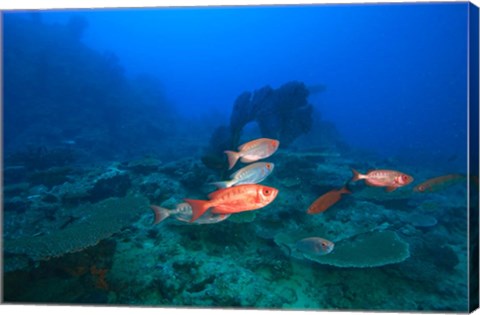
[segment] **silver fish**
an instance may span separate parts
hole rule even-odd
[[[187,203],[179,203],[175,209],[167,209],[159,206],[153,205],[150,206],[155,215],[153,224],[157,224],[161,222],[170,216],[171,216],[177,220],[191,224],[192,214],[192,210],[191,206]],[[199,218],[192,223],[195,224],[212,224],[220,222],[228,218],[231,214],[214,214],[208,211]]]
[[[249,163],[257,161],[268,157],[272,155],[278,149],[279,145],[279,141],[277,140],[265,138],[261,138],[245,143],[238,147],[238,152],[227,150],[223,152],[227,155],[229,165],[229,169],[233,168],[239,158],[243,163]]]
[[[271,174],[274,168],[274,164],[269,162],[257,162],[242,168],[234,173],[230,176],[231,180],[229,181],[222,181],[210,183],[220,189],[222,188],[226,188],[242,184],[254,184],[262,182],[263,180]]]
[[[328,240],[318,237],[309,237],[300,240],[295,244],[296,249],[303,253],[318,256],[325,255],[331,252],[334,248],[334,243]]]

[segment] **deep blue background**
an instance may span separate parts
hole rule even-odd
[[[161,79],[167,95],[185,115],[201,118],[203,114],[216,115],[226,122],[233,102],[238,94],[246,90],[253,90],[268,84],[275,88],[290,80],[298,80],[310,85],[324,84],[327,91],[311,96],[311,101],[321,113],[324,119],[334,122],[348,143],[361,147],[372,148],[387,155],[406,153],[411,156],[418,150],[428,154],[447,156],[466,152],[467,92],[467,3],[449,4],[328,5],[306,6],[194,8],[128,9],[41,13],[44,21],[66,21],[73,13],[87,17],[89,26],[84,35],[84,42],[101,51],[114,51],[129,76],[144,72],[153,73]]]

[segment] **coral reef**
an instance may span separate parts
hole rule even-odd
[[[3,252],[6,302],[75,303],[131,305],[308,309],[344,309],[465,311],[468,304],[467,189],[461,185],[427,194],[414,193],[412,185],[387,194],[383,189],[350,182],[352,167],[362,170],[381,167],[401,169],[418,179],[431,177],[439,171],[412,165],[391,157],[385,158],[363,150],[346,147],[333,124],[323,121],[308,100],[309,92],[320,92],[322,87],[309,88],[300,82],[289,82],[278,88],[266,87],[240,94],[234,103],[228,125],[214,128],[221,120],[216,117],[197,122],[195,117],[184,118],[167,101],[157,79],[145,74],[134,78],[126,76],[114,53],[97,53],[81,41],[87,22],[76,16],[65,24],[51,25],[34,15],[30,18],[12,13],[4,18],[5,34],[5,140]],[[275,201],[263,210],[235,214],[218,223],[205,225],[169,220],[155,226],[149,205],[153,204],[172,209],[186,198],[203,198],[215,188],[204,184],[228,178],[225,149],[235,149],[242,139],[259,134],[280,140],[280,150],[270,158],[276,169],[264,184],[281,190]],[[308,206],[323,193],[341,187],[351,190],[336,206],[313,217],[306,214]],[[294,244],[306,236],[318,236],[335,242],[334,251],[319,257],[299,252]],[[210,135],[209,147],[200,158]]]
[[[33,300],[32,296],[37,296],[37,301],[60,301],[74,303],[106,303],[111,304],[244,307],[345,309],[349,308],[390,309],[403,305],[409,309],[461,309],[466,292],[459,279],[466,279],[466,259],[460,254],[466,251],[462,233],[466,220],[459,215],[460,198],[438,195],[405,197],[399,190],[401,196],[393,198],[381,189],[352,185],[353,194],[345,197],[341,205],[316,216],[307,216],[305,212],[310,203],[323,191],[345,184],[351,176],[349,159],[335,152],[316,153],[309,149],[301,151],[280,151],[275,156],[275,171],[264,181],[268,185],[281,188],[281,192],[274,203],[263,210],[233,215],[225,221],[207,226],[193,225],[171,220],[155,226],[148,206],[151,202],[171,209],[186,198],[204,195],[202,184],[219,178],[213,172],[205,169],[192,157],[170,160],[147,157],[130,161],[111,163],[93,168],[76,169],[67,182],[52,187],[19,183],[6,186],[6,274],[9,285],[6,295],[10,301]],[[314,235],[335,241],[335,249],[327,256],[313,257],[296,252],[293,246],[299,238]],[[82,236],[78,242],[63,242],[77,231],[88,231],[120,216],[125,212],[128,218],[117,225],[117,232],[97,244],[93,237]],[[130,181],[125,197],[105,199],[117,195],[118,189],[104,193],[101,200],[89,207],[79,206],[95,196],[93,186],[105,180],[120,185],[127,177]],[[380,285],[389,280],[390,291],[368,290],[370,284]],[[91,252],[103,252],[106,241],[115,244],[101,260]],[[43,293],[39,288],[47,283],[50,287],[55,283],[68,293],[61,293],[53,288]],[[126,207],[122,198],[134,198],[137,208]],[[436,225],[424,226],[430,217],[439,217]],[[428,297],[432,292],[443,298],[443,303]],[[62,256],[44,260],[54,252]],[[293,187],[287,182],[292,178],[297,178]],[[99,210],[102,204],[108,205],[108,210]],[[442,219],[443,215],[450,218],[448,224]],[[390,298],[391,292],[396,292],[395,299]],[[131,197],[134,193],[145,197]],[[458,218],[451,223],[454,213]]]

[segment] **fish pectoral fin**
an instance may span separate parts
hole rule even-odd
[[[391,192],[397,189],[399,187],[392,186],[388,186],[384,189],[388,192]]]

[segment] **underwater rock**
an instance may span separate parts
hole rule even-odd
[[[87,171],[86,170],[82,176],[76,176],[60,185],[57,185],[52,188],[49,193],[55,196],[65,204],[68,205],[72,205],[79,204],[83,202],[95,202],[112,197],[124,197],[132,186],[132,183],[128,172],[118,169],[115,163],[104,169],[104,168]]]
[[[164,202],[169,199],[172,198],[169,203],[166,203],[166,207],[170,207],[175,208],[176,204],[182,201],[182,197],[186,196],[186,191],[179,182],[168,177],[163,174],[159,173],[153,173],[149,175],[141,178],[137,178],[133,180],[133,186],[138,187],[138,190],[153,203],[159,204]]]
[[[300,135],[308,132],[311,128],[313,121],[312,117],[313,111],[313,106],[308,103],[308,90],[304,84],[300,82],[293,81],[285,84],[277,89],[273,89],[267,86],[254,92],[249,107],[255,112],[255,120],[257,121],[263,137],[271,138],[279,140],[283,148],[287,147],[290,144]],[[236,114],[233,111],[232,115]]]
[[[406,236],[413,236],[419,233],[419,231],[412,226],[413,225],[407,224],[399,229],[399,232]]]
[[[234,103],[231,116],[230,117],[230,128],[232,135],[238,134],[239,135],[233,137],[236,144],[239,139],[234,139],[240,136],[240,132],[246,124],[255,119],[256,113],[254,109],[252,98],[252,93],[248,92],[244,92],[238,96]],[[254,98],[258,98],[260,94],[259,92],[256,92]],[[229,144],[232,145],[232,143]]]
[[[411,258],[401,264],[395,265],[394,268],[388,268],[386,271],[395,275],[413,282],[417,282],[426,287],[431,292],[439,290],[439,284],[444,283],[447,278],[451,277],[458,281],[458,276],[455,272],[455,267],[460,263],[457,255],[453,249],[447,245],[439,245],[445,240],[435,241],[425,234],[420,238],[411,238],[410,246]],[[425,240],[425,235],[428,238]]]
[[[211,137],[210,142],[202,161],[208,168],[220,170],[224,170],[224,165],[225,161],[223,151],[228,150],[236,150],[240,143],[240,139],[244,126],[251,122],[256,122],[260,130],[262,137],[279,140],[283,149],[289,145],[302,134],[308,133],[311,129],[313,122],[313,106],[308,103],[308,98],[309,92],[305,85],[300,82],[293,81],[287,83],[276,89],[266,86],[253,92],[245,92],[239,95],[234,103],[230,119],[230,123],[229,127],[221,126],[214,131]]]
[[[437,224],[437,220],[435,217],[427,215],[417,214],[411,214],[404,218],[405,223],[410,223],[410,224],[415,227],[432,227],[436,225]]]
[[[4,271],[8,272],[14,270],[22,265],[18,263],[17,257],[26,257],[30,260],[34,261],[45,260],[54,257],[62,256],[67,253],[79,251],[91,246],[119,231],[126,226],[130,225],[141,214],[145,212],[148,207],[148,200],[143,197],[133,196],[132,195],[122,198],[111,198],[95,204],[89,205],[84,205],[76,209],[74,213],[90,214],[77,223],[69,225],[64,229],[56,231],[52,231],[47,235],[23,237],[18,239],[9,240],[5,240],[4,245],[5,259]]]
[[[252,222],[255,220],[256,216],[256,212],[254,211],[246,211],[246,212],[234,214],[229,217],[229,221],[236,223],[247,223]]]
[[[68,182],[64,183],[64,184],[53,187],[50,193],[57,197],[63,203],[66,205],[72,205],[79,204],[87,200],[90,195],[90,191],[93,186],[93,182],[83,181],[76,181],[72,183]]]
[[[44,170],[38,170],[34,172],[28,176],[28,182],[33,185],[44,185],[49,188],[62,184],[69,181],[69,176],[73,170],[69,167],[54,167]]]
[[[93,187],[89,192],[88,201],[95,202],[111,197],[124,197],[131,186],[131,182],[130,178],[128,174],[122,174],[118,173],[112,176],[98,179],[95,183]]]
[[[3,175],[4,185],[15,184],[17,184],[23,182],[27,177],[27,170],[25,166],[4,166],[3,173]]]
[[[59,147],[33,146],[29,146],[26,150],[17,152],[10,155],[5,158],[5,164],[20,164],[25,167],[28,171],[39,170],[45,170],[54,167],[62,167],[72,163],[75,161],[75,155],[71,149]]]
[[[353,190],[356,200],[366,200],[391,209],[401,210],[408,211],[412,209],[412,198],[414,194],[413,190],[409,187],[401,187],[391,192],[387,192],[381,187],[367,187],[357,188],[358,185],[349,185]]]
[[[438,249],[435,256],[437,258],[434,262],[436,266],[448,272],[452,272],[456,266],[460,263],[460,261],[456,253],[450,246],[446,245],[441,245]]]
[[[18,197],[8,198],[10,199],[5,199],[3,205],[3,210],[6,212],[24,213],[29,207],[30,206],[30,202],[29,201],[17,196]]]
[[[228,171],[228,161],[223,151],[230,149],[234,145],[238,144],[240,135],[235,135],[233,131],[230,131],[230,127],[222,125],[216,128],[210,137],[209,144],[201,158],[202,162],[207,168],[223,173],[221,177],[222,179],[226,174],[227,169]],[[238,139],[233,140],[234,135],[237,138]]]
[[[157,171],[159,167],[160,164],[161,166],[161,161],[158,160],[152,157],[146,157],[144,158],[128,162],[125,167],[128,170],[136,174],[143,175],[148,175]]]
[[[21,183],[12,184],[3,186],[3,196],[4,200],[10,197],[15,197],[24,193],[27,193],[29,189],[30,185],[29,184],[25,182],[21,182]]]
[[[297,251],[294,244],[298,240],[305,236],[280,233],[276,235],[274,240],[276,244],[284,248],[287,246],[291,256],[300,259],[308,259],[316,262],[322,264],[345,268],[362,268],[377,267],[402,262],[410,257],[409,244],[398,237],[397,233],[390,231],[376,231],[358,235],[335,242],[335,249],[330,253],[323,256],[314,256]]]

